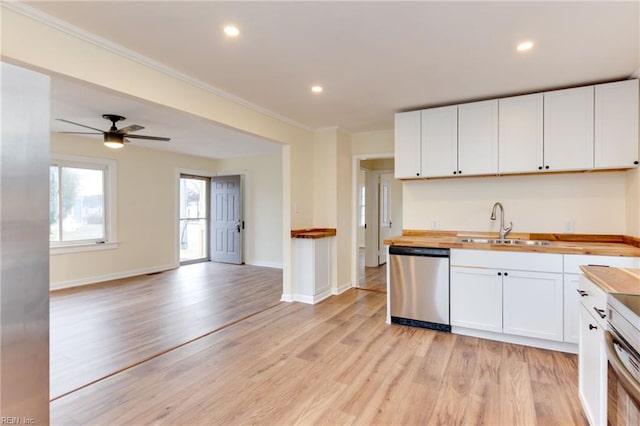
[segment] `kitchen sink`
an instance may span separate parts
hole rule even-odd
[[[541,240],[534,240],[512,239],[497,239],[475,238],[463,238],[459,241],[463,243],[486,244],[516,245],[527,246],[547,246],[551,244],[549,241]]]

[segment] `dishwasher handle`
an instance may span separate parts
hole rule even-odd
[[[435,257],[450,258],[450,249],[446,248],[430,248],[418,247],[396,246],[389,246],[389,254],[392,255],[417,256],[428,257]]]

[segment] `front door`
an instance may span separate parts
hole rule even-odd
[[[240,175],[234,176],[223,176],[211,178],[212,210],[211,260],[220,262],[242,264],[242,231],[244,227],[241,208],[241,184]]]

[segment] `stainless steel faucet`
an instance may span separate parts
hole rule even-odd
[[[496,208],[499,207],[500,211],[500,222],[499,235],[499,239],[505,239],[507,234],[512,230],[513,224],[511,221],[509,227],[505,228],[504,223],[504,208],[500,202],[496,202],[493,207],[490,219],[492,220],[496,220]]]

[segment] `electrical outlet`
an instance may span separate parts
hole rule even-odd
[[[575,224],[573,219],[568,219],[563,222],[563,229],[565,233],[574,233],[575,231]]]
[[[433,230],[437,230],[440,229],[440,221],[436,219],[435,219],[433,220],[432,221],[432,226],[431,226]]]

